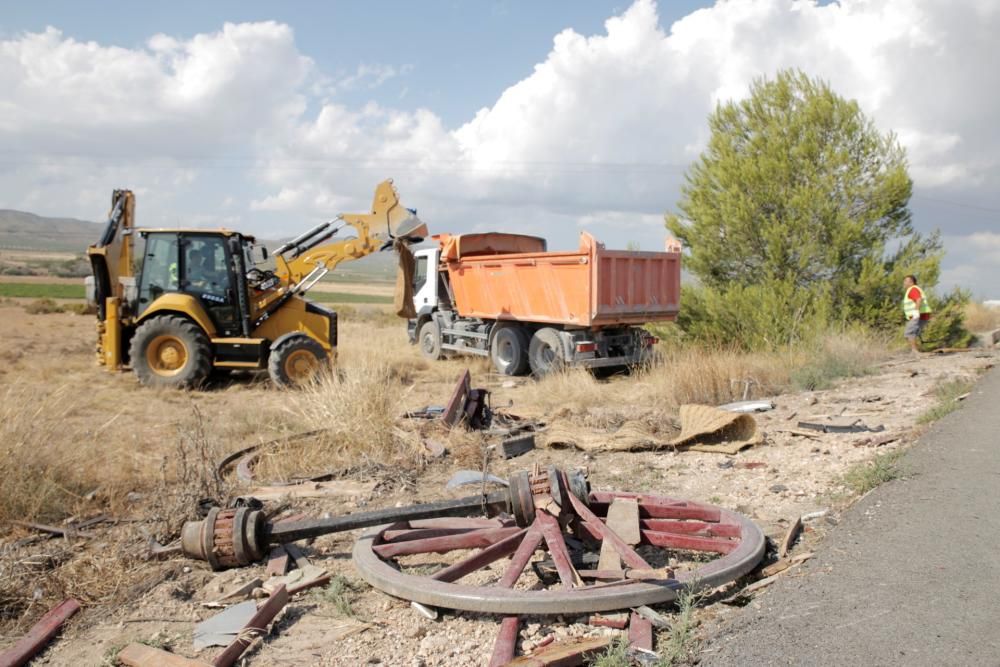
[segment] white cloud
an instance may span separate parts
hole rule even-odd
[[[344,210],[364,210],[375,181],[394,175],[407,205],[419,205],[425,218],[442,232],[499,227],[545,233],[571,246],[581,224],[616,246],[633,239],[655,248],[663,234],[661,213],[676,203],[684,171],[708,140],[706,117],[719,101],[745,96],[750,81],[789,66],[828,80],[837,92],[857,100],[882,130],[894,130],[908,150],[918,192],[930,190],[956,200],[970,193],[989,204],[1000,189],[1000,136],[995,127],[1000,94],[983,73],[995,59],[1000,5],[987,0],[941,3],[934,0],[844,0],[823,5],[803,0],[728,0],[694,12],[670,26],[661,26],[653,0],[638,0],[619,15],[607,19],[605,33],[587,36],[568,29],[556,35],[546,58],[460,127],[447,128],[432,109],[394,108],[373,102],[352,107],[337,99],[338,90],[361,94],[409,71],[407,65],[351,62],[342,74],[323,72],[297,47],[291,27],[275,23],[226,24],[220,31],[183,40],[156,34],[141,48],[127,49],[77,41],[53,29],[0,41],[0,154],[0,194],[7,205],[68,214],[66,207],[103,206],[111,186],[142,182],[154,201],[142,200],[142,209],[191,210],[190,193],[227,179],[257,186],[242,202],[249,221],[265,213],[307,222]],[[984,227],[984,219],[958,216],[948,219],[949,238],[963,239]],[[961,250],[982,258],[989,249],[970,240]],[[240,203],[209,212],[205,215],[233,215]],[[942,223],[917,218],[923,229]]]

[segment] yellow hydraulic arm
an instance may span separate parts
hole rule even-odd
[[[390,179],[377,185],[370,213],[356,214],[342,214],[334,221],[324,223],[275,250],[276,274],[285,288],[295,293],[305,292],[342,261],[361,258],[388,246],[397,238],[403,239],[427,236],[427,228],[417,217],[415,212],[402,206]],[[327,243],[345,224],[353,227],[356,237]],[[342,226],[334,226],[337,221],[343,222]]]

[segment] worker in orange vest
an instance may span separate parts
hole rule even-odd
[[[922,332],[931,316],[931,310],[923,290],[918,286],[916,277],[908,274],[904,279],[904,297],[902,301],[903,310],[907,321],[904,331],[904,335],[910,345],[913,354],[918,354],[918,342]]]

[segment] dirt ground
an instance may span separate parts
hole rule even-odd
[[[755,416],[765,436],[763,442],[734,456],[686,451],[598,452],[540,449],[507,461],[493,461],[489,471],[501,477],[536,465],[587,466],[593,488],[649,492],[718,505],[752,518],[773,540],[780,540],[796,517],[813,514],[793,554],[822,549],[821,537],[845,506],[849,493],[842,478],[852,467],[911,443],[921,432],[916,419],[936,403],[934,388],[953,379],[971,379],[995,362],[995,352],[982,350],[948,355],[890,355],[867,376],[839,381],[828,390],[750,397],[773,400],[776,409]],[[274,390],[264,381],[242,378],[217,383],[205,391],[189,393],[141,389],[130,375],[108,373],[93,364],[94,317],[69,314],[27,315],[19,304],[0,304],[0,385],[6,390],[35,390],[73,405],[59,415],[59,430],[87,444],[117,443],[89,454],[87,463],[110,471],[103,510],[136,522],[94,528],[97,538],[69,544],[76,560],[115,549],[141,550],[145,539],[141,532],[148,482],[176,450],[178,428],[199,411],[211,436],[225,452],[296,431],[282,410],[296,395]],[[342,593],[320,590],[296,596],[281,614],[271,634],[250,653],[249,665],[486,665],[498,630],[498,616],[444,611],[436,622],[422,617],[405,602],[368,587],[350,562],[356,532],[322,537],[302,547],[311,562],[342,578]],[[178,558],[137,564],[141,585],[131,584],[134,595],[113,606],[96,601],[75,617],[35,664],[62,665],[105,665],[125,643],[142,640],[187,656],[210,660],[218,649],[194,650],[191,643],[194,624],[218,612],[201,604],[265,572],[262,565],[213,574],[204,563]],[[535,380],[497,377],[480,360],[449,360],[428,364],[406,343],[402,324],[372,332],[371,325],[347,322],[341,328],[341,358],[344,364],[380,348],[406,371],[405,409],[444,404],[460,371],[471,367],[474,385],[491,389],[493,406],[527,419],[552,420],[553,409],[539,410]],[[456,469],[478,467],[478,457],[452,452],[387,481],[385,472],[369,478],[379,482],[368,498],[293,501],[287,510],[321,516],[457,497],[443,486]],[[642,377],[616,376],[600,383],[609,401],[575,407],[567,419],[592,432],[608,420],[607,413],[663,417],[658,406],[643,403]],[[527,617],[518,650],[528,651],[545,636],[601,635],[618,632],[586,625],[586,617]],[[827,434],[797,428],[798,421],[824,422],[833,419],[885,427],[881,433]],[[700,619],[724,617],[732,608],[715,602],[697,610]],[[25,623],[6,623],[0,646],[6,646],[24,631]],[[1,528],[6,545],[33,534],[30,530]],[[43,591],[55,571],[42,569],[32,584]],[[24,551],[0,550],[0,558],[24,558]],[[31,547],[44,549],[65,541],[56,539]],[[894,434],[898,439],[876,447],[872,443]],[[676,612],[670,604],[655,607],[668,616]],[[37,618],[43,609],[29,609],[24,618]]]

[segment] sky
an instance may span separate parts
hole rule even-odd
[[[508,231],[545,235],[553,248],[573,248],[582,229],[613,247],[663,248],[663,213],[675,210],[685,172],[708,142],[707,116],[719,102],[744,98],[753,80],[792,66],[827,81],[839,94],[855,100],[882,132],[894,131],[907,151],[915,189],[910,205],[918,231],[940,230],[946,247],[941,287],[964,286],[980,298],[1000,298],[1000,87],[988,72],[1000,51],[994,36],[1000,28],[1000,4],[992,0],[849,0],[822,2],[788,0],[588,1],[266,2],[78,3],[39,1],[5,4],[0,22],[0,207],[97,221],[105,215],[113,188],[133,189],[140,225],[226,226],[270,238],[286,237],[343,212],[365,211],[377,182],[392,177],[405,205],[418,210],[433,232]]]

